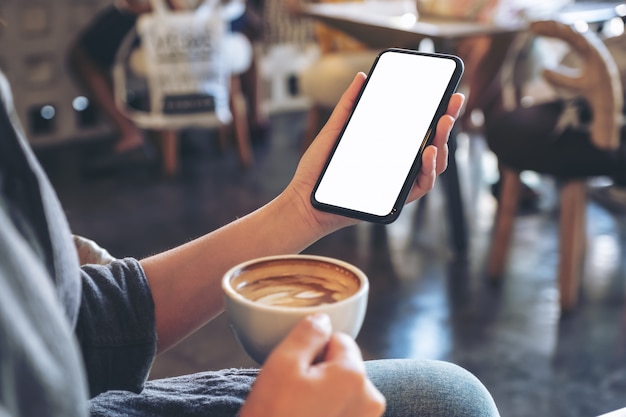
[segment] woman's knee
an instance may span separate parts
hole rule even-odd
[[[458,416],[477,416],[486,417],[499,415],[494,401],[490,393],[478,378],[462,367],[447,362],[424,360],[396,359],[398,360],[380,360],[367,362],[368,373],[372,381],[387,399],[388,406],[385,416],[394,417],[422,415],[451,417]]]

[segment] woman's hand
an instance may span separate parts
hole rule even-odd
[[[343,417],[347,416],[378,417],[384,413],[386,401],[382,394],[377,390],[368,378],[360,351],[353,339],[343,333],[332,333],[329,317],[321,314],[309,317],[300,322],[268,358],[257,379],[240,413],[240,417],[320,417]]]
[[[341,98],[328,121],[303,156],[294,177],[285,192],[297,200],[299,207],[304,209],[302,215],[303,220],[320,229],[322,235],[352,224],[357,224],[357,220],[320,211],[313,208],[310,202],[310,195],[337,138],[352,109],[359,92],[366,78],[365,74],[359,73]],[[446,113],[438,122],[433,143],[424,150],[421,170],[408,197],[407,202],[415,201],[433,188],[436,177],[442,173],[447,168],[448,158],[448,151],[447,140],[464,101],[463,94],[456,93],[452,96]]]

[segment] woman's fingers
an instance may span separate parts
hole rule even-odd
[[[315,314],[305,318],[296,325],[287,336],[274,350],[265,363],[269,366],[273,362],[277,360],[282,362],[289,361],[288,366],[296,366],[300,369],[307,369],[323,351],[328,343],[332,332],[332,328],[330,320],[328,316],[324,314]]]
[[[275,417],[343,417],[347,416],[380,417],[384,412],[386,404],[384,396],[379,392],[368,378],[361,353],[355,341],[348,335],[341,333],[332,333],[330,320],[327,315],[315,314],[299,322],[284,340],[272,353],[265,363],[240,413],[242,417],[270,416]]]

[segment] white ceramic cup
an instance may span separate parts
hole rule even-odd
[[[225,297],[225,309],[235,336],[248,355],[259,364],[263,363],[269,354],[300,320],[313,313],[326,313],[330,318],[333,330],[345,333],[356,338],[361,328],[366,312],[369,289],[368,279],[364,272],[349,263],[333,258],[311,255],[298,254],[263,257],[244,262],[230,269],[223,277],[222,286]],[[283,305],[295,299],[295,303],[304,305]],[[293,288],[294,281],[299,288]]]

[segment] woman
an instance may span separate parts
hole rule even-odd
[[[313,316],[302,321],[273,353],[261,370],[253,369],[216,371],[146,382],[154,356],[172,346],[223,311],[220,278],[227,269],[241,261],[265,255],[298,252],[332,231],[355,224],[354,220],[314,210],[309,201],[311,190],[366,77],[360,72],[344,94],[329,121],[303,157],[290,184],[273,201],[230,224],[179,247],[139,261],[128,257],[105,265],[84,265],[81,269],[72,237],[58,200],[17,124],[5,81],[0,109],[0,385],[0,414],[15,416],[163,416],[327,416],[381,416],[386,411],[386,416],[498,416],[497,408],[487,390],[473,375],[455,365],[433,361],[387,360],[364,363],[355,341],[344,335],[333,332],[325,316]],[[447,152],[446,140],[464,99],[458,94],[452,98],[447,114],[439,120],[435,142],[424,152],[422,168],[408,201],[417,199],[432,188],[436,177],[446,168]],[[324,350],[322,361],[313,360]]]

